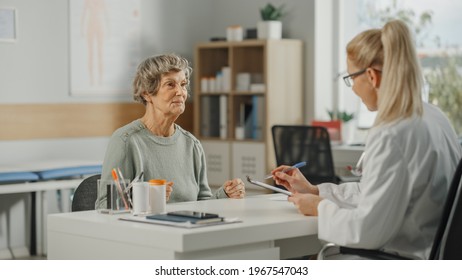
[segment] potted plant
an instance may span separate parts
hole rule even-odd
[[[282,22],[279,20],[283,17],[284,13],[283,9],[284,5],[277,7],[269,3],[266,6],[260,9],[260,13],[262,21],[257,22],[257,37],[260,39],[282,39]]]
[[[354,118],[354,113],[348,113],[345,111],[329,111],[328,109],[328,113],[332,121],[333,120],[337,120],[341,122],[341,138],[343,143],[348,144],[352,142],[353,142],[354,138],[355,129],[354,125],[352,121]]]

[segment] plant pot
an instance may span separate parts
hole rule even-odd
[[[282,22],[280,21],[261,21],[257,23],[257,35],[258,39],[281,39],[282,37]]]
[[[342,122],[341,127],[341,133],[342,143],[345,144],[350,144],[354,142],[355,136],[355,131],[356,127],[355,126],[355,122],[351,121],[347,121],[349,122]]]

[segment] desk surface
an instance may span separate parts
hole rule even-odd
[[[293,253],[309,254],[318,252],[320,246],[317,237],[317,218],[304,216],[298,213],[293,205],[285,200],[285,196],[278,194],[274,195],[261,195],[238,200],[232,199],[227,199],[168,204],[167,211],[182,210],[190,210],[215,213],[228,218],[239,217],[242,223],[229,224],[190,229],[172,227],[160,225],[139,223],[119,220],[125,214],[115,215],[99,214],[94,211],[89,211],[48,215],[48,258],[53,259],[242,259],[255,258],[259,259],[289,257],[291,252],[284,251],[282,247],[293,248],[298,246],[298,251]]]

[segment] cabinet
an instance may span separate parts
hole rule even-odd
[[[219,186],[226,180],[237,177],[245,180],[246,175],[259,180],[276,166],[271,133],[272,124],[302,124],[302,85],[303,69],[302,44],[301,40],[282,39],[284,40],[247,40],[240,42],[214,42],[198,44],[195,49],[194,74],[194,133],[201,140],[206,156],[209,182],[210,186]],[[261,189],[247,184],[247,193],[258,192],[265,192]]]

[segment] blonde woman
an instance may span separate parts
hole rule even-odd
[[[272,171],[276,182],[295,193],[289,199],[302,214],[318,216],[318,235],[320,239],[343,246],[367,249],[379,249],[389,253],[417,259],[428,258],[447,192],[458,162],[462,155],[462,150],[455,133],[449,122],[439,109],[422,101],[421,97],[422,85],[422,75],[410,32],[407,26],[401,21],[390,21],[381,29],[374,29],[359,33],[347,46],[347,62],[349,75],[344,78],[345,83],[352,88],[369,110],[378,112],[375,123],[369,134],[366,145],[361,182],[336,185],[328,183],[315,186],[309,183],[297,169],[286,174],[280,171],[287,166],[281,166]]]

